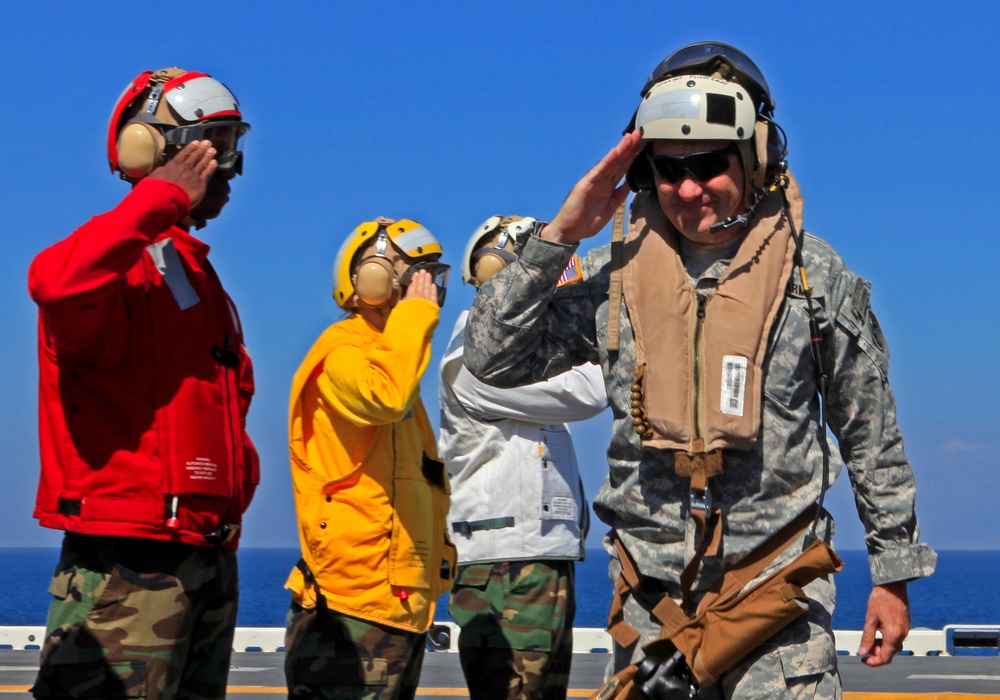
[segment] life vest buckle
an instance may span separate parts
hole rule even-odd
[[[707,487],[703,489],[690,488],[690,506],[692,510],[697,509],[702,511],[706,514],[712,513],[712,497],[710,489]]]

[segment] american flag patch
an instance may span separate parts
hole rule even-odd
[[[568,263],[565,269],[559,279],[556,286],[559,288],[579,281],[583,279],[579,258],[577,254],[574,254]]]

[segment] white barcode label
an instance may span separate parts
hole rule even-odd
[[[721,401],[720,410],[724,415],[744,416],[744,401],[746,385],[748,360],[743,356],[723,356]]]

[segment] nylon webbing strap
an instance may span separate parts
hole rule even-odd
[[[694,555],[691,560],[682,572],[680,579],[682,595],[682,603],[685,608],[690,608],[690,596],[701,560],[705,555],[716,556],[721,545],[722,523],[721,509],[716,509],[708,513],[703,509],[691,508],[691,516],[696,524],[696,535],[700,537]]]
[[[302,574],[304,582],[307,586],[313,588],[316,596],[316,607],[319,609],[327,609],[327,602],[321,588],[316,581],[315,576],[313,572],[303,557],[295,564]]]
[[[624,597],[632,589],[622,572],[616,583],[610,607],[607,625],[607,631],[618,644],[624,648],[631,647],[641,636],[635,628],[624,620]]]
[[[626,204],[623,202],[614,214],[612,230],[611,252],[611,265],[608,296],[609,303],[608,310],[608,319],[606,335],[606,347],[609,352],[619,352],[620,311],[622,294],[622,278],[624,226]]]
[[[726,573],[717,589],[707,593],[698,606],[700,611],[718,600],[723,600],[736,595],[751,581],[756,577],[811,526],[817,506],[813,505],[768,540],[763,549],[744,558],[737,566]]]
[[[58,512],[63,515],[72,516],[79,516],[81,513],[82,501],[78,499],[68,499],[60,497],[58,503]]]
[[[641,636],[624,618],[624,594],[631,592],[647,608],[661,624],[661,637],[671,638],[691,619],[669,595],[659,592],[660,599],[654,603],[649,600],[651,586],[635,565],[631,555],[617,536],[614,541],[621,565],[621,574],[615,589],[609,617],[608,633],[622,646],[628,647]],[[711,605],[736,597],[745,586],[754,579],[808,528],[814,517],[815,505],[805,511],[768,540],[759,551],[743,559],[738,566],[726,572],[717,587],[707,593],[700,602],[696,614]],[[696,569],[701,557],[697,555],[682,574],[682,581],[690,576],[689,571]],[[682,592],[686,598],[690,591],[682,588]]]
[[[689,619],[682,609],[672,598],[661,591],[657,592],[659,599],[655,603],[649,599],[651,591],[648,580],[640,574],[631,556],[620,539],[615,538],[615,545],[621,567],[621,573],[620,580],[625,581],[627,585],[623,591],[632,591],[640,601],[649,607],[651,612],[662,625],[661,636],[670,637],[678,631]],[[626,628],[638,639],[638,632],[622,618],[619,627]],[[609,627],[609,632],[618,642],[618,639]],[[623,611],[624,601],[617,601]],[[617,586],[616,595],[622,586]]]
[[[460,521],[452,523],[453,531],[460,534],[471,534],[472,532],[506,528],[515,526],[515,519],[510,515],[505,517],[492,518],[473,521]]]

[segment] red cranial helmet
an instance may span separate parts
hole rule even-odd
[[[134,181],[146,176],[165,159],[169,149],[182,147],[193,140],[210,139],[218,152],[217,158],[219,170],[240,174],[242,169],[242,140],[251,126],[243,121],[237,99],[225,85],[206,74],[175,68],[167,68],[156,71],[145,71],[132,80],[116,103],[109,122],[107,141],[109,166],[112,172],[120,172],[123,179]]]

